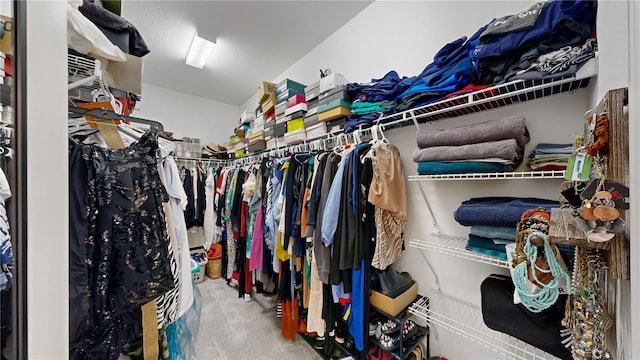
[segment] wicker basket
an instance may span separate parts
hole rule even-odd
[[[222,274],[222,259],[210,259],[206,266],[206,274],[209,278],[213,279],[216,279],[221,278]]]

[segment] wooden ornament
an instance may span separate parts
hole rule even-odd
[[[620,216],[620,214],[618,210],[612,207],[608,206],[600,206],[592,209],[592,215],[596,217],[597,219],[605,221],[612,221],[616,219]]]
[[[610,192],[606,191],[599,191],[595,193],[595,198],[602,199],[612,199],[612,195]]]
[[[586,220],[598,220],[598,218],[594,215],[593,210],[594,212],[594,208],[588,207],[584,207],[580,209],[579,212],[580,217]]]

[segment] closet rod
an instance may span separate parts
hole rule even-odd
[[[158,121],[116,114],[115,112],[109,110],[96,108],[97,109],[85,109],[77,107],[69,106],[68,111],[70,114],[85,115],[93,116],[99,118],[109,120],[119,120],[148,125],[155,127],[162,132],[164,129],[163,124]]]

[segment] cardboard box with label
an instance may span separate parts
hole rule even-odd
[[[403,293],[395,298],[391,298],[379,292],[373,291],[370,297],[370,305],[391,316],[396,316],[417,299],[417,283],[414,281],[411,287]]]

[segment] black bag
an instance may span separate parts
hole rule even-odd
[[[510,277],[501,275],[490,275],[481,283],[482,316],[485,323],[491,329],[510,335],[562,359],[572,360],[571,352],[561,342],[560,331],[565,328],[561,325],[564,311],[556,306],[552,307],[539,313],[533,313],[529,311],[522,305],[513,303],[514,286]],[[562,300],[558,303],[565,304]]]

